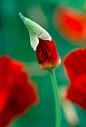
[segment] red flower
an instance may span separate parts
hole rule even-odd
[[[38,100],[37,88],[34,85],[30,80],[28,83],[28,77],[26,73],[23,69],[23,64],[15,60],[14,60],[7,56],[2,56],[0,59],[0,123],[0,127],[4,127],[10,123],[12,119],[19,115],[20,115],[26,111],[28,109],[34,105],[37,104]]]
[[[36,49],[36,53],[38,61],[39,65],[40,63],[41,68],[45,69],[54,68],[58,66],[59,66],[59,65],[61,61],[61,59],[58,54],[57,49],[53,40],[53,38],[51,41],[47,40],[43,40],[39,38],[39,43]]]
[[[84,43],[85,38],[86,40],[85,34],[86,36],[86,22],[85,24],[86,20],[85,15],[84,13],[80,13],[80,11],[77,11],[70,7],[66,6],[60,6],[58,7],[60,8],[56,9],[55,14],[55,21],[56,27],[57,29],[64,38],[66,37],[66,39],[71,41],[75,43],[76,42],[80,43]]]
[[[33,21],[25,17],[20,13],[19,12],[20,17],[24,23],[28,30],[30,34],[30,39],[31,47],[34,48],[32,49],[36,51],[37,59],[38,59],[38,63],[39,63],[41,68],[45,69],[49,69],[54,68],[59,66],[61,62],[61,58],[60,58],[58,53],[54,42],[52,38],[48,32],[36,23]]]
[[[74,51],[67,55],[67,56],[64,61],[64,65],[68,76],[70,81],[70,85],[67,90],[66,93],[66,98],[67,98],[80,106],[86,110],[86,48],[84,49],[78,49]]]

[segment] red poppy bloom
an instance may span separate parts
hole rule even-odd
[[[70,81],[70,85],[67,90],[66,93],[66,98],[67,98],[73,102],[77,104],[86,110],[86,48],[84,49],[79,49],[75,50],[69,54],[68,54],[63,63],[64,63],[65,69],[67,73],[68,77]]]
[[[85,34],[86,36],[86,23],[85,23],[86,21],[85,14],[81,13],[80,12],[75,10],[70,7],[66,6],[60,6],[56,9],[55,14],[55,21],[56,27],[58,31],[65,39],[66,36],[66,39],[71,41],[75,43],[75,42],[80,43],[82,43],[82,39],[83,40],[83,44],[85,39],[86,39]]]
[[[10,57],[3,55],[5,56],[0,57],[0,127],[4,127],[10,123],[12,119],[16,117],[17,116],[21,115],[21,114],[26,112],[26,109],[28,109],[34,105],[37,104],[38,100],[38,97],[37,90],[36,86],[34,86],[33,82],[29,81],[28,83],[28,77],[26,73],[23,69],[23,64],[17,61],[10,58]],[[30,81],[30,78],[29,79]]]
[[[54,68],[59,66],[61,62],[61,58],[60,58],[58,53],[57,50],[57,49],[53,40],[49,33],[44,29],[36,23],[33,21],[25,17],[20,13],[19,14],[21,19],[22,19],[30,34],[30,40],[31,46],[36,52],[37,57],[38,61],[38,64],[39,62],[41,68],[45,69],[49,69]]]
[[[51,41],[47,40],[43,40],[39,38],[39,43],[36,49],[36,53],[38,61],[39,65],[40,63],[41,68],[45,69],[54,68],[58,66],[59,66],[61,59],[58,54],[57,49],[53,40],[53,38]]]

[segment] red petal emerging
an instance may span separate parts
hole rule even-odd
[[[58,67],[61,61],[61,58],[59,56],[54,42],[53,39],[51,41],[47,40],[43,40],[39,38],[39,43],[36,49],[36,53],[38,61],[39,65],[40,63],[41,68],[46,69],[48,69]]]
[[[37,89],[32,82],[28,82],[28,77],[26,73],[27,72],[24,72],[23,68],[23,64],[6,56],[4,56],[0,58],[0,96],[1,100],[0,105],[0,117],[1,127],[4,126],[5,126],[16,116],[20,115],[26,111],[26,109],[27,109],[34,105],[38,102],[38,98]]]
[[[86,48],[84,49],[78,49],[74,51],[67,55],[67,56],[64,61],[64,64],[66,71],[71,83],[69,84],[71,84],[69,88],[67,89],[66,94],[66,98],[70,99],[73,102],[77,104],[81,107],[86,110]]]

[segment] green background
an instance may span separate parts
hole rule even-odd
[[[53,22],[53,18],[54,10],[56,6],[60,2],[63,0],[0,0],[0,55],[5,54],[7,54],[16,59],[22,61],[26,64],[26,70],[30,72],[31,74],[31,78],[36,84],[38,88],[38,91],[40,99],[40,103],[29,110],[27,114],[20,118],[14,121],[12,125],[9,127],[55,127],[55,109],[52,85],[49,74],[48,75],[47,71],[42,71],[36,63],[37,63],[37,60],[35,52],[33,50],[30,45],[30,40],[28,32],[26,28],[23,23],[19,17],[19,12],[22,12],[27,18],[27,16],[33,20],[37,22],[48,31],[53,38],[57,47],[58,51],[59,54],[62,60],[68,52],[74,49],[79,47],[83,47],[82,45],[78,46],[72,44],[67,41],[60,36],[56,30]],[[59,86],[63,84],[67,86],[69,83],[64,71],[64,70],[62,63],[58,69],[56,69],[56,75],[57,81]],[[86,115],[85,111],[74,105],[75,108],[78,114],[78,115],[80,121],[79,125],[76,126],[79,127],[86,127]],[[72,2],[76,6],[71,5],[72,6],[77,9],[82,11],[83,3],[84,5],[84,0],[73,0],[67,1],[63,1],[68,4]],[[71,127],[71,126],[67,121],[64,113],[62,108],[61,112],[62,116],[62,127]],[[44,17],[41,16],[39,12],[40,8],[42,12],[44,16]],[[31,66],[30,62],[36,62],[31,65],[35,64],[37,66]],[[37,9],[38,7],[38,12],[34,11],[33,8]],[[77,6],[78,4],[81,6]]]

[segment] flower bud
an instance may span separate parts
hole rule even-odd
[[[38,63],[39,63],[41,68],[46,69],[51,69],[59,66],[61,62],[61,58],[60,58],[56,47],[54,42],[52,38],[47,31],[40,26],[38,24],[31,20],[25,17],[20,13],[19,12],[20,17],[23,21],[29,32],[30,36],[30,40],[31,46],[33,49],[34,50],[36,51],[37,59],[38,59]]]

